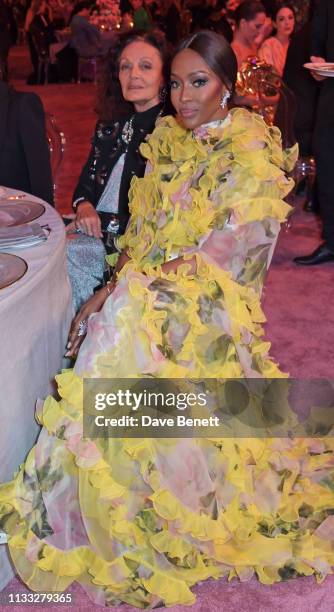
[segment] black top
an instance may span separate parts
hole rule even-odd
[[[334,62],[334,0],[321,0],[315,12],[312,27],[311,55],[323,57],[328,62]],[[321,124],[327,133],[326,137],[328,140],[326,146],[333,147],[334,109],[334,79],[329,77],[321,82],[317,109],[316,132]]]
[[[163,107],[159,104],[144,112],[136,112],[121,120],[111,124],[97,123],[90,153],[81,173],[78,184],[73,195],[73,207],[79,206],[80,201],[87,200],[96,208],[102,194],[106,186],[111,173],[120,156],[125,152],[125,158],[119,193],[119,207],[120,233],[124,233],[129,218],[128,199],[128,194],[131,180],[133,176],[142,177],[145,171],[146,160],[140,154],[139,147],[147,135],[151,133],[154,129],[157,118]],[[128,145],[122,140],[122,131],[126,122],[132,118],[133,137]],[[112,213],[99,212],[103,231],[108,226]]]
[[[334,4],[333,0],[321,0],[314,16],[312,30],[311,51],[311,55],[322,57],[328,62],[334,62]]]
[[[308,156],[312,154],[312,141],[319,88],[319,84],[312,76],[308,70],[303,67],[304,63],[310,62],[311,30],[311,23],[306,23],[300,30],[293,34],[288,50],[283,76],[283,80],[296,97],[297,105],[297,111],[294,118],[294,128],[296,137],[299,144],[301,156]]]
[[[0,81],[0,185],[28,192],[48,202],[53,205],[53,188],[49,152],[46,135],[44,110],[40,99],[35,93],[18,92]]]

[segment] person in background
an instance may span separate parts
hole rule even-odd
[[[276,31],[274,35],[266,39],[262,44],[258,52],[259,57],[265,61],[268,64],[274,67],[278,75],[282,77],[283,73],[290,41],[295,27],[295,14],[293,6],[290,3],[282,2],[276,6],[273,16],[273,24]]]
[[[131,0],[131,3],[133,11],[133,16],[134,28],[138,30],[146,31],[150,29],[152,25],[149,15],[144,5],[143,0]]]
[[[103,282],[106,253],[117,252],[114,243],[114,238],[124,233],[129,218],[128,195],[131,179],[135,176],[144,176],[145,162],[139,151],[140,144],[153,130],[158,116],[163,112],[163,104],[162,100],[167,92],[165,86],[168,80],[168,61],[165,41],[161,33],[155,32],[128,31],[119,37],[114,47],[110,49],[105,64],[104,77],[101,81],[98,108],[99,120],[97,124],[90,153],[79,179],[73,198],[73,204],[76,214],[74,226],[81,233],[69,234],[68,249],[68,270],[73,292],[73,300],[75,312],[93,294],[93,290]]]
[[[93,24],[89,20],[91,6],[91,2],[88,0],[83,0],[76,5],[72,14],[72,18],[70,23],[71,33],[70,47],[74,49],[78,57],[89,58],[95,57],[103,52],[103,49],[100,30]]]
[[[53,205],[53,185],[50,162],[50,157],[46,135],[44,110],[40,99],[36,94],[16,91],[0,80],[0,185],[24,191],[40,198]]]
[[[235,27],[235,20],[234,13],[235,11],[239,5],[241,0],[226,0],[222,3],[224,3],[224,15],[231,28],[233,33]]]
[[[323,242],[309,255],[295,257],[294,262],[300,265],[317,265],[329,262],[334,262],[334,183],[333,179],[334,157],[334,78],[319,76],[313,73],[316,80],[321,81],[321,85],[318,99],[314,132],[314,149],[317,173],[317,190],[323,227],[322,234]],[[334,0],[320,0],[315,13],[312,26],[311,49],[311,62],[334,62]]]
[[[159,26],[165,33],[167,41],[173,45],[175,45],[180,39],[182,30],[181,9],[180,0],[164,0],[160,4],[159,12],[156,13],[156,18]]]
[[[293,33],[287,54],[285,66],[283,74],[283,81],[293,93],[296,99],[296,105],[298,112],[294,113],[293,122],[293,128],[299,147],[299,153],[300,157],[308,158],[314,156],[314,149],[313,136],[315,124],[318,97],[321,84],[314,79],[309,70],[304,69],[304,64],[309,62],[311,45],[311,32],[313,15],[317,0],[313,0],[310,4],[309,15],[308,21],[304,23],[300,29]],[[317,186],[316,179],[310,191],[309,187],[306,192],[307,199],[303,208],[309,212],[319,213],[319,203],[317,195]]]
[[[232,46],[234,52],[237,58],[239,68],[248,57],[257,55],[260,44],[260,40],[263,34],[266,23],[266,14],[265,9],[261,2],[254,0],[246,0],[237,7],[234,14],[236,24],[233,37]]]
[[[205,28],[216,32],[223,35],[227,41],[231,43],[233,38],[233,30],[226,18],[224,8],[225,4],[223,0],[211,0],[205,5],[199,4],[192,6],[192,12],[193,16],[192,21],[192,31],[194,31]]]
[[[49,51],[49,45],[53,42],[55,42],[54,27],[52,21],[52,14],[50,9],[45,0],[32,0],[32,3],[27,12],[24,26],[28,43],[33,70],[32,74],[28,77],[27,84],[36,84],[38,72],[38,59],[40,54],[44,54],[48,55]]]
[[[156,19],[156,15],[159,7],[158,3],[154,0],[144,0],[144,6],[147,13],[149,17],[151,23],[154,24]]]
[[[239,5],[234,13],[236,24],[231,45],[237,58],[239,74],[243,69],[245,64],[251,59],[257,61],[259,47],[267,30],[267,17],[262,3],[256,0],[246,0]],[[240,91],[240,87],[237,86],[233,99],[234,104],[238,106],[243,106],[254,109],[259,113],[259,93],[252,87],[250,91]],[[276,95],[274,99],[267,98],[268,105],[278,100]]]

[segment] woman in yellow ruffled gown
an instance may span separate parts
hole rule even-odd
[[[293,160],[282,154],[279,130],[267,127],[261,118],[241,108],[227,112],[226,100],[236,81],[236,60],[227,42],[212,32],[198,32],[182,44],[173,61],[171,87],[178,118],[163,118],[141,151],[148,161],[147,176],[133,181],[130,194],[131,220],[122,242],[124,250],[116,284],[100,293],[101,311],[90,317],[88,332],[74,368],[57,377],[60,402],[49,397],[36,413],[43,427],[37,443],[13,481],[0,487],[0,527],[9,534],[9,551],[20,576],[31,589],[39,591],[64,590],[74,581],[80,582],[95,603],[111,605],[124,601],[142,608],[195,602],[190,586],[209,577],[250,578],[255,574],[266,585],[295,575],[316,575],[320,580],[330,573],[334,560],[332,537],[334,508],[333,489],[334,443],[329,439],[227,439],[199,438],[176,439],[82,438],[83,377],[150,377],[189,378],[284,377],[268,354],[269,345],[263,338],[260,298],[262,285],[280,226],[290,209],[283,199],[292,187],[285,174]]]

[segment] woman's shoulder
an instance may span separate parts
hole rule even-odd
[[[260,115],[243,107],[235,107],[230,112],[231,120],[229,124],[233,135],[242,132],[243,132],[248,141],[247,135],[251,137],[257,136],[258,138],[260,135],[264,136],[269,132],[269,127]]]
[[[264,40],[261,46],[261,49],[268,49],[279,48],[282,46],[278,39],[274,36],[272,36]]]
[[[187,132],[177,121],[175,117],[171,115],[166,115],[164,116],[160,116],[156,121],[155,127],[153,131],[147,138],[147,143],[153,146],[159,142],[169,142],[176,141],[180,138],[184,136]]]
[[[155,132],[159,129],[175,129],[180,128],[183,132],[184,130],[177,121],[175,117],[173,115],[167,114],[165,115],[163,114],[157,118],[156,125],[154,132],[152,134]]]
[[[278,127],[274,126],[268,126],[262,117],[258,114],[243,108],[235,108],[231,111],[230,134],[230,140],[232,143],[234,158],[237,159],[239,154],[245,161],[245,153],[251,162],[258,163],[259,161],[254,153],[264,151],[262,157],[272,164],[285,170],[290,171],[294,164],[298,152],[296,146],[289,150],[283,152],[281,133]]]

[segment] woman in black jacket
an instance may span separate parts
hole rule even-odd
[[[143,176],[145,169],[145,162],[140,153],[139,147],[147,135],[153,131],[157,119],[164,111],[163,99],[166,91],[167,54],[164,40],[160,34],[152,33],[130,32],[120,36],[114,48],[110,50],[106,62],[104,79],[102,79],[98,112],[100,118],[96,126],[90,153],[81,173],[73,198],[73,208],[77,214],[74,223],[76,234],[69,234],[68,253],[68,269],[73,291],[74,309],[78,310],[103,280],[105,268],[105,254],[116,252],[113,238],[124,233],[129,218],[128,195],[132,176]]]

